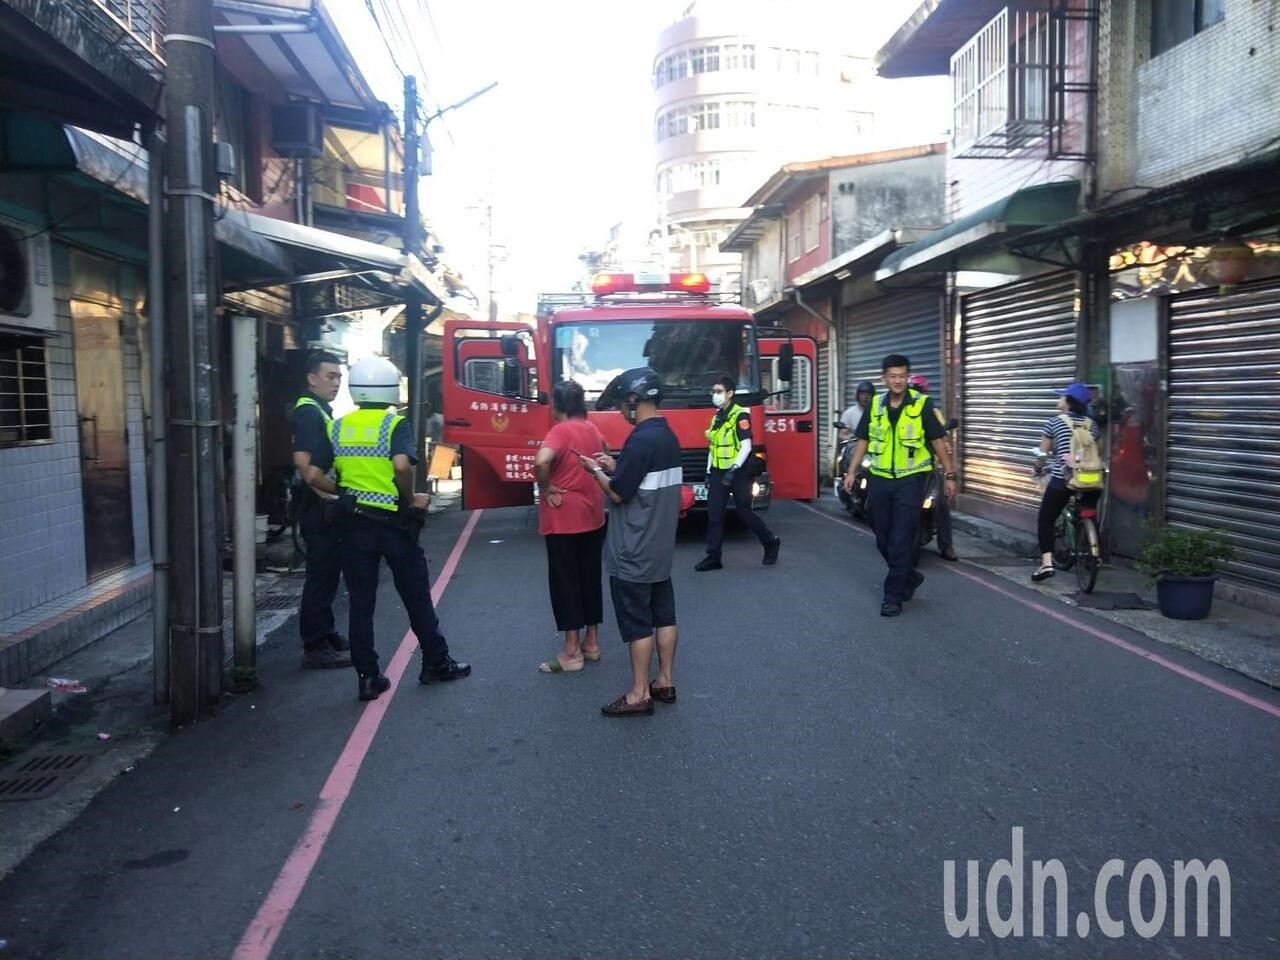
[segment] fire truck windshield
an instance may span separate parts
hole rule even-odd
[[[710,406],[710,392],[714,379],[727,373],[737,381],[740,394],[758,391],[758,357],[754,330],[749,324],[727,321],[667,320],[647,321],[611,321],[558,324],[554,332],[554,380],[575,380],[583,386],[588,401],[594,401],[615,376],[627,369],[649,365],[661,376],[665,389],[664,407]]]

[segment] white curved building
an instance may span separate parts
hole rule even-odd
[[[676,267],[706,271],[726,289],[735,288],[739,272],[738,255],[719,252],[719,244],[750,211],[740,206],[758,185],[785,162],[809,160],[855,152],[870,138],[872,73],[869,57],[849,50],[858,33],[847,26],[850,4],[816,0],[693,0],[679,20],[661,32],[652,75],[656,103],[654,121],[658,206]]]

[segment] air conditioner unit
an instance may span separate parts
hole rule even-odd
[[[30,328],[51,331],[58,329],[54,305],[52,273],[48,234],[30,225],[0,219],[0,326]]]
[[[776,288],[773,280],[768,278],[758,278],[749,282],[748,286],[751,293],[752,305],[758,305],[766,302],[774,297],[776,293]]]
[[[308,103],[292,103],[290,104],[273,106],[271,112],[273,149],[282,156],[297,158],[320,158],[323,153],[323,122],[316,105]]]

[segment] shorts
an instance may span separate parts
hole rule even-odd
[[[610,591],[622,640],[627,643],[653,636],[658,628],[676,626],[676,620],[673,584],[670,578],[660,582],[642,583],[621,580],[610,576]]]

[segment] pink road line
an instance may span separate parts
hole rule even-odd
[[[960,576],[1043,614],[1192,681],[1275,717],[1280,717],[1280,706],[1259,699],[1196,671],[1173,662],[1158,654],[1151,652],[1097,627],[1081,622],[1066,614],[1042,603],[1024,596],[1020,592],[991,583],[973,573],[953,567],[947,572]],[[830,514],[806,504],[797,505],[829,520]]]
[[[402,640],[386,671],[391,688],[377,699],[368,703],[321,790],[318,803],[304,832],[280,871],[273,885],[233,954],[233,960],[267,960],[318,860],[407,667],[417,646],[416,636],[409,630]],[[453,575],[483,510],[472,512],[431,591],[433,603],[438,603]]]

